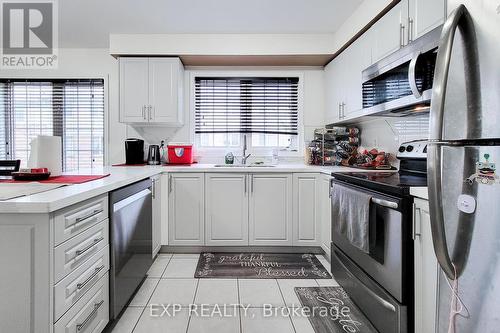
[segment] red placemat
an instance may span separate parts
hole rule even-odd
[[[63,175],[59,176],[51,177],[45,180],[40,180],[36,182],[43,183],[50,183],[73,184],[81,184],[87,182],[104,178],[111,174],[105,174],[103,175]],[[21,181],[10,179],[0,179],[0,182],[5,183],[21,183],[32,182],[30,181]]]

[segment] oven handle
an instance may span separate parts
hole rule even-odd
[[[372,197],[371,200],[372,203],[388,208],[397,210],[400,208],[398,202],[393,201],[385,199],[374,197]],[[361,191],[368,192],[369,190],[361,187],[357,185],[347,183],[334,178],[331,180],[330,191],[330,198],[332,198],[333,185],[337,184],[346,187],[359,190]]]
[[[393,209],[398,209],[399,207],[398,203],[396,202],[391,201],[383,199],[377,198],[372,197],[371,200],[372,203],[385,207]]]
[[[338,251],[334,249],[334,251],[339,262],[342,266],[345,271],[362,286],[366,291],[368,293],[373,297],[379,301],[384,307],[394,312],[396,312],[396,310],[395,306],[384,299],[375,292],[368,287],[358,278],[353,274],[351,272],[343,261],[342,256]]]

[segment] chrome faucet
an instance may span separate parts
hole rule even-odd
[[[246,133],[243,137],[243,146],[242,159],[241,161],[242,165],[246,165],[247,159],[252,155],[250,154],[246,155],[247,145],[247,138]]]

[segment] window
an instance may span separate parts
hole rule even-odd
[[[63,169],[67,171],[104,165],[104,83],[102,79],[92,79],[90,80],[0,80],[0,138],[4,144],[0,148],[0,159],[22,159],[22,165],[26,166],[30,149],[29,142],[38,135],[54,135],[62,137],[63,150]]]
[[[296,148],[298,132],[298,88],[299,78],[293,77],[195,77],[195,131],[198,145],[202,147],[240,147],[242,140],[242,135],[251,135],[249,142],[252,148]]]

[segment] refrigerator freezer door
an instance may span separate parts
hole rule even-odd
[[[445,141],[487,139],[495,139],[500,138],[500,128],[497,121],[500,110],[500,67],[498,61],[500,54],[500,15],[497,11],[498,1],[458,0],[448,0],[448,9],[453,12],[461,3],[465,5],[468,14],[462,16],[457,27],[452,43],[445,43],[447,39],[442,39],[439,52],[443,54],[446,50],[444,46],[451,44],[450,62],[448,76],[444,84],[439,84],[440,78],[444,79],[442,62],[437,64],[431,108],[431,113],[441,103],[435,98],[437,92],[444,95],[443,135],[441,139]],[[466,17],[470,18],[471,28],[467,28]],[[443,31],[447,28],[448,21],[444,26]]]
[[[459,295],[470,314],[468,318],[456,317],[457,333],[480,332],[496,332],[500,324],[500,262],[500,183],[497,173],[492,171],[495,167],[494,163],[500,160],[500,146],[478,147],[456,147],[442,146],[442,198],[441,202],[446,236],[448,253],[461,274],[459,280]],[[447,332],[451,297],[451,291],[446,282],[444,274],[440,274],[439,332]],[[435,214],[431,207],[431,214]]]

